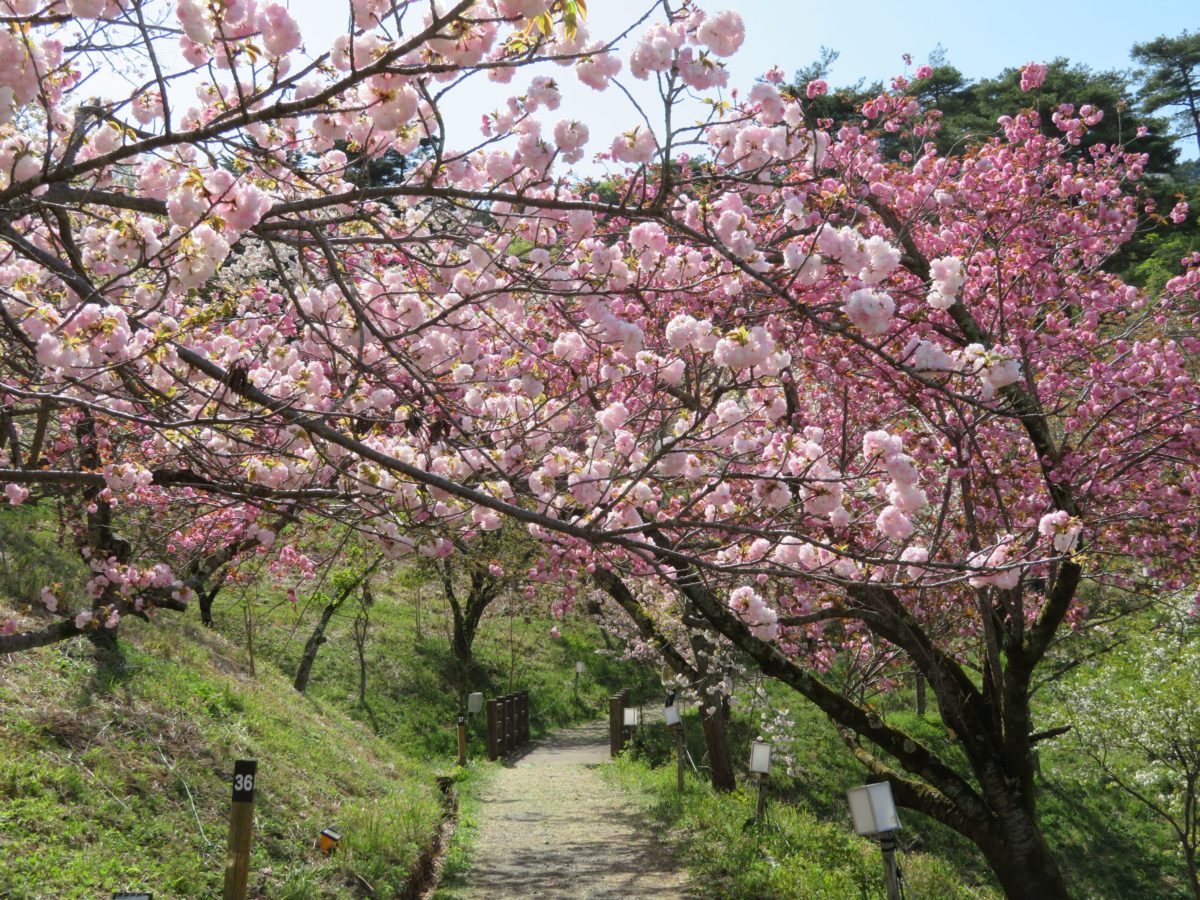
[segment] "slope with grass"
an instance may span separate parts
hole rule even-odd
[[[254,677],[222,637],[165,617],[153,625],[123,625],[121,640],[108,647],[81,640],[0,660],[0,853],[9,861],[0,870],[0,896],[15,898],[91,898],[124,889],[147,890],[162,898],[216,896],[222,884],[233,759],[259,759],[251,886],[256,895],[283,898],[362,896],[368,887],[382,897],[402,891],[422,849],[431,842],[442,816],[441,797],[429,772],[328,705],[298,696],[280,674],[262,666]],[[347,835],[343,852],[327,860],[313,848],[319,830],[335,821]]]
[[[490,697],[516,691],[529,691],[531,707],[531,733],[536,737],[552,729],[606,715],[608,696],[623,686],[642,693],[658,688],[657,670],[621,659],[616,646],[607,651],[603,634],[580,612],[558,621],[550,618],[548,598],[530,602],[502,598],[486,613],[474,645],[473,664],[466,678],[451,650],[449,611],[438,586],[422,581],[416,570],[403,569],[379,582],[369,609],[364,651],[366,674],[364,693],[354,629],[361,607],[348,603],[331,619],[315,661],[306,695],[342,710],[409,755],[438,764],[452,764],[456,754],[456,720],[462,695],[476,690]],[[306,642],[320,614],[320,602],[290,604],[283,591],[257,591],[221,597],[214,612],[217,629],[245,648],[253,647],[255,658],[294,675]],[[475,758],[484,753],[485,723],[481,715],[468,720],[470,753]],[[582,661],[586,669],[576,680],[575,663]],[[558,629],[560,637],[550,637],[552,627]]]
[[[397,896],[408,890],[445,817],[438,777],[453,769],[457,671],[445,633],[447,619],[422,581],[403,569],[383,580],[369,614],[366,693],[359,700],[360,670],[352,617],[334,617],[305,695],[291,687],[297,659],[319,610],[315,605],[290,607],[283,593],[262,582],[244,581],[218,598],[216,629],[200,628],[191,614],[161,613],[152,624],[126,620],[115,642],[80,640],[0,658],[0,852],[10,861],[0,868],[0,898],[90,898],[125,889],[151,890],[158,899],[215,896],[222,886],[233,760],[250,757],[260,760],[250,895],[272,898]],[[481,627],[472,687],[490,694],[530,690],[535,734],[571,721],[595,718],[612,689],[646,679],[646,670],[594,651],[602,642],[595,629],[574,618],[557,641],[545,640],[552,623],[501,603]],[[43,510],[0,508],[0,606],[31,628],[48,617],[28,602],[47,581],[60,582],[69,597],[81,582],[79,561],[59,543],[51,518]],[[473,765],[456,774],[468,820],[481,774],[482,722],[471,722]],[[340,851],[328,860],[313,848],[320,829],[333,825],[346,836]],[[462,829],[446,861],[450,872],[465,865],[469,827]],[[574,663],[585,659],[587,668],[576,689]]]

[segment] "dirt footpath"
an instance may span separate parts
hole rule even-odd
[[[565,900],[600,900],[604,898],[690,898],[686,876],[667,850],[654,839],[653,830],[626,799],[604,781],[594,767],[609,760],[607,722],[598,722],[561,731],[531,746],[530,751],[502,769],[486,787],[465,893],[458,895],[479,900],[502,898],[558,898]]]

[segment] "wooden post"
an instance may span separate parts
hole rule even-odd
[[[467,747],[466,736],[465,716],[460,714],[457,719],[458,755],[458,766],[466,766],[466,751]]]
[[[492,698],[486,701],[487,727],[487,751],[489,760],[496,760],[500,755],[500,700]]]
[[[623,699],[619,693],[611,696],[609,703],[610,756],[614,758],[619,755],[623,747]]]
[[[515,723],[515,698],[513,694],[509,694],[504,696],[504,720],[505,726],[504,730],[505,736],[504,751],[506,756],[515,750],[517,745]]]
[[[257,764],[257,760],[236,760],[234,770],[231,815],[223,900],[246,900],[250,858],[250,843],[253,824],[253,802]]]
[[[529,693],[524,691],[519,694],[520,700],[520,731],[522,744],[528,743],[530,739],[530,716]]]

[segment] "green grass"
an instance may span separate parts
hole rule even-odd
[[[804,897],[808,900],[842,900],[884,897],[879,846],[856,837],[843,823],[824,820],[798,805],[781,802],[776,796],[769,802],[764,824],[752,825],[756,801],[755,789],[749,786],[729,794],[716,793],[703,781],[688,777],[683,794],[677,792],[674,767],[651,768],[645,763],[625,756],[604,771],[611,779],[638,799],[644,809],[667,830],[668,839],[681,853],[696,884],[703,885],[704,896],[734,900],[762,900]],[[928,853],[903,854],[901,861],[909,896],[962,899],[1000,896],[988,888],[968,886],[949,863]]]
[[[441,798],[428,771],[320,701],[299,697],[278,674],[263,666],[252,679],[224,639],[166,616],[154,625],[129,624],[114,649],[101,651],[85,640],[0,659],[0,855],[0,896],[8,898],[92,898],[127,888],[151,891],[160,899],[218,896],[223,877],[233,759],[259,759],[251,875],[251,891],[268,898],[361,897],[363,878],[383,897],[401,889],[420,849],[428,843],[441,818]],[[313,848],[318,831],[334,823],[347,835],[341,852],[328,860]]]
[[[153,626],[128,620],[113,652],[81,640],[0,660],[0,898],[91,898],[120,889],[151,889],[159,899],[218,895],[223,871],[232,760],[250,755],[261,761],[251,889],[268,898],[393,896],[439,825],[443,809],[434,776],[452,772],[460,796],[459,823],[444,860],[439,898],[455,898],[469,865],[481,789],[495,767],[483,761],[483,717],[470,721],[471,763],[456,770],[454,723],[462,677],[450,652],[449,621],[440,590],[404,569],[376,589],[369,636],[366,703],[359,702],[352,602],[331,623],[303,698],[289,684],[320,606],[291,606],[278,591],[255,584],[218,598],[216,632],[193,626],[194,615],[162,614]],[[661,729],[643,728],[638,760],[623,760],[611,773],[668,829],[708,897],[878,897],[880,869],[878,847],[852,836],[844,792],[865,777],[823,715],[777,684],[767,686],[773,707],[789,707],[794,725],[794,773],[771,776],[771,828],[745,831],[754,804],[750,794],[716,795],[692,777],[683,796],[675,794],[671,747]],[[1063,738],[1043,746],[1039,806],[1044,828],[1075,895],[1087,898],[1187,897],[1175,843],[1164,826],[1106,782]],[[623,660],[581,612],[555,624],[544,608],[508,606],[501,600],[482,623],[469,688],[489,695],[528,689],[534,733],[606,714],[608,695],[623,686],[645,699],[658,694],[656,671]],[[976,849],[944,826],[904,810],[902,841],[910,897],[997,897],[994,882]],[[50,570],[69,596],[79,579],[79,562],[58,547],[44,514],[0,509],[0,596],[34,599]],[[954,760],[958,752],[933,712],[920,720],[904,691],[878,700],[882,714]],[[743,698],[730,729],[735,761],[742,762],[757,728]],[[312,849],[317,832],[331,824],[347,835],[339,853],[328,860]],[[1070,692],[1039,711],[1038,720],[1058,725]],[[692,715],[687,725],[692,756],[703,765],[701,730]],[[254,675],[250,670],[246,620],[252,624]],[[575,691],[575,661],[588,666]],[[20,621],[37,625],[37,611],[24,610]],[[554,623],[563,637],[546,637]]]
[[[770,786],[772,828],[760,834],[741,830],[754,811],[751,792],[717,795],[691,774],[684,797],[676,795],[673,746],[662,726],[642,728],[634,752],[614,769],[614,780],[645,803],[651,814],[668,829],[700,883],[720,897],[874,897],[881,882],[878,847],[860,841],[850,832],[846,790],[865,781],[865,771],[854,761],[825,717],[778,685],[766,686],[775,707],[788,707],[794,724],[794,776],[774,766]],[[1074,896],[1098,900],[1189,897],[1175,840],[1161,823],[1106,781],[1066,739],[1048,742],[1041,752],[1042,774],[1039,780],[1039,816]],[[971,843],[939,823],[910,810],[901,810],[903,861],[910,897],[999,897],[1001,892],[978,850]],[[912,697],[903,690],[883,700],[885,717],[958,762],[957,752],[932,708],[924,719],[914,714]],[[749,712],[747,694],[739,692],[729,735],[735,763],[744,771],[750,741],[757,737],[756,716]],[[704,746],[698,720],[693,712],[684,715],[689,753],[703,767]],[[1040,715],[1052,723],[1061,718],[1048,707]],[[868,854],[864,869],[858,860],[862,852]]]
[[[470,764],[465,768],[457,770],[459,774],[456,780],[459,802],[456,826],[444,856],[438,887],[434,894],[434,900],[452,900],[462,896],[466,875],[470,869],[475,842],[478,832],[478,817],[482,806],[481,791],[496,771],[495,766]]]
[[[91,898],[122,889],[152,890],[157,898],[215,896],[223,880],[232,760],[247,756],[260,760],[250,892],[269,898],[395,896],[442,821],[443,807],[435,776],[452,770],[460,797],[461,825],[452,839],[443,870],[450,884],[467,868],[479,785],[493,768],[483,761],[483,717],[471,721],[471,764],[454,770],[458,670],[449,649],[447,612],[412,570],[401,570],[376,591],[378,601],[371,609],[366,704],[358,701],[358,658],[351,636],[352,616],[333,619],[304,697],[292,690],[291,677],[320,606],[292,608],[281,592],[258,583],[220,596],[215,631],[196,626],[193,614],[162,613],[152,625],[127,619],[113,648],[101,652],[87,639],[0,658],[0,855],[0,898]],[[646,689],[648,669],[593,650],[603,639],[579,616],[560,623],[562,639],[546,640],[552,623],[546,615],[528,617],[500,602],[481,626],[471,687],[490,696],[515,690],[530,691],[533,733],[602,714],[609,694],[623,685]],[[0,614],[16,613],[20,627],[38,627],[47,617],[36,609],[39,586],[58,580],[65,596],[77,596],[82,567],[60,544],[45,509],[0,509]],[[346,835],[338,854],[326,859],[313,848],[317,832],[332,824]],[[579,658],[588,665],[576,692],[574,666]]]

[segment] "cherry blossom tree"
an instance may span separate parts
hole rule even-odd
[[[605,44],[589,37],[579,0],[352,1],[346,30],[310,49],[280,3],[0,0],[13,26],[0,37],[0,454],[0,479],[10,504],[61,498],[93,574],[86,598],[45,597],[63,621],[0,634],[0,652],[113,629],[122,616],[180,605],[236,553],[289,554],[285,529],[339,522],[394,559],[413,553],[440,560],[511,518],[542,543],[530,578],[563,583],[563,573],[610,571],[637,596],[669,591],[759,667],[826,711],[872,774],[891,780],[899,801],[952,827],[977,844],[1012,897],[1063,897],[1068,890],[1037,823],[1031,752],[1040,735],[1031,698],[1034,677],[1059,642],[1095,614],[1193,585],[1200,443],[1193,371],[1200,259],[1153,298],[1123,284],[1102,265],[1137,226],[1143,156],[1122,146],[1075,152],[1099,112],[1062,104],[1047,135],[1033,114],[1015,109],[996,138],[948,157],[936,151],[937,116],[912,99],[902,78],[833,134],[807,127],[803,98],[782,94],[779,70],[735,95],[722,62],[745,38],[739,15],[656,3],[629,33]],[[626,70],[660,94],[662,122],[640,107],[601,153],[611,175],[605,201],[562,167],[587,153],[593,126],[562,114],[558,74],[604,90]],[[850,659],[870,659],[874,678],[893,660],[927,679],[962,758],[938,753],[829,676]],[[484,116],[476,146],[452,148],[443,125],[445,97],[482,79],[516,84],[506,104]],[[118,46],[135,60],[145,79],[128,97],[82,100],[88,77]],[[394,154],[413,164],[383,184],[361,184],[362,159]],[[120,530],[139,517],[163,525],[159,540],[129,541]],[[891,162],[879,151],[879,134],[903,136],[916,149]],[[704,122],[678,108],[693,95],[708,101]],[[182,568],[165,562],[179,540],[191,554]],[[565,582],[560,609],[579,587]]]

